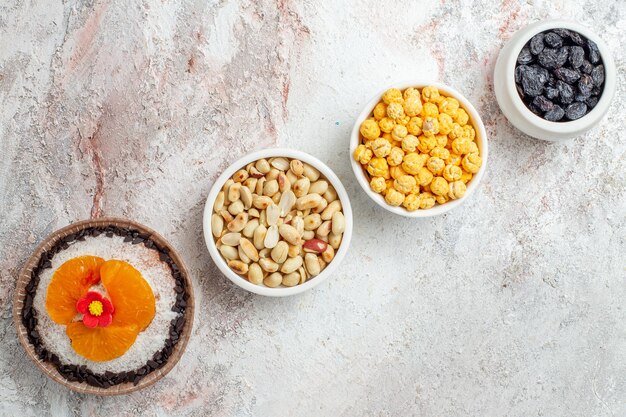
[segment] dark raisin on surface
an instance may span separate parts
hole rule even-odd
[[[553,32],[549,32],[545,34],[544,38],[544,42],[549,46],[553,48],[560,48],[563,44],[563,38],[557,34]]]
[[[582,102],[574,102],[568,106],[565,110],[565,115],[567,119],[571,120],[575,120],[580,118],[586,114],[587,108],[586,104]]]
[[[554,71],[554,75],[559,79],[569,84],[572,84],[576,82],[580,77],[580,73],[574,70],[562,67],[563,68],[558,68]]]
[[[600,53],[598,48],[594,41],[587,39],[587,46],[589,58],[589,61],[593,64],[597,64],[600,60]]]
[[[543,33],[539,33],[533,37],[530,42],[530,52],[535,55],[537,55],[542,52],[545,46],[544,41],[544,35]]]
[[[599,65],[595,67],[594,67],[590,74],[593,81],[593,84],[597,87],[599,87],[604,83],[605,77],[604,65]]]
[[[553,102],[549,100],[545,97],[540,95],[534,98],[532,103],[539,108],[542,112],[546,112],[551,110],[553,108],[554,104]]]
[[[518,56],[517,61],[520,64],[526,64],[530,63],[534,60],[534,56],[531,53],[528,47],[523,47]]]
[[[578,46],[573,46],[569,48],[569,62],[573,69],[574,68],[578,68],[583,64],[584,58],[584,50],[582,47]]]

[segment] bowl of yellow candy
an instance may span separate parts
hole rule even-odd
[[[487,137],[483,123],[477,111],[465,97],[453,88],[439,83],[410,82],[394,85],[385,89],[372,98],[356,121],[351,136],[350,146],[352,167],[359,183],[367,194],[380,206],[393,213],[409,217],[428,217],[444,213],[462,204],[477,188],[485,170],[488,151]]]

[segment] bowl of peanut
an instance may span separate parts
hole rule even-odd
[[[407,82],[396,84],[383,90],[373,97],[356,120],[350,139],[351,162],[354,173],[363,190],[379,205],[392,213],[409,217],[428,217],[442,214],[462,204],[476,189],[485,171],[488,152],[487,135],[482,121],[477,111],[463,95],[451,87],[438,83]]]
[[[349,198],[342,184],[332,170],[314,156],[296,150],[276,148],[253,152],[235,162],[221,174],[212,187],[206,200],[203,223],[205,241],[210,254],[217,266],[232,282],[246,290],[262,295],[279,297],[297,294],[317,286],[329,277],[346,254],[351,238],[353,222]]]

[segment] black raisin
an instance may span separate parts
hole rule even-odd
[[[543,117],[543,112],[537,106],[532,103],[530,103],[527,107],[536,115],[540,117]]]
[[[568,104],[572,102],[574,98],[574,92],[572,87],[568,84],[564,82],[559,80],[557,83],[556,87],[559,93],[560,101],[564,104]]]
[[[524,72],[522,76],[522,86],[524,94],[528,96],[534,97],[540,95],[542,92],[545,81],[546,80],[542,81],[542,78],[539,72],[535,68],[531,68]]]
[[[571,31],[567,31],[569,32],[568,35],[569,39],[574,43],[580,46],[583,46],[585,42],[582,36],[576,32]]]
[[[584,56],[584,50],[582,47],[578,46],[573,46],[569,48],[569,63],[571,64],[572,68],[578,68],[583,64]]]
[[[544,44],[544,35],[543,33],[539,33],[532,38],[530,42],[530,52],[535,55],[537,55],[543,51],[545,45]]]
[[[590,74],[592,71],[594,67],[588,60],[583,60],[583,62],[580,68],[580,69],[583,73]]]
[[[554,105],[551,110],[547,111],[544,115],[544,119],[550,121],[554,122],[558,121],[562,119],[565,113],[565,111],[559,106],[558,105]]]
[[[591,76],[587,75],[588,74],[583,74],[579,80],[578,83],[578,89],[583,96],[588,97],[592,94],[591,93],[594,83]]]
[[[555,87],[550,87],[550,86],[545,88],[544,93],[546,97],[547,98],[551,100],[552,100],[558,97],[559,93],[559,90]]]
[[[600,99],[596,96],[590,96],[585,102],[589,108],[589,109],[593,109],[597,104],[599,100]]]
[[[548,69],[558,68],[558,59],[557,50],[550,48],[545,48],[538,56],[538,61],[541,66]]]
[[[545,43],[549,46],[553,48],[560,48],[563,44],[563,38],[557,34],[553,32],[549,32],[545,34],[544,39]]]
[[[522,77],[523,72],[527,70],[528,70],[529,67],[525,65],[520,65],[516,67],[515,72],[515,82],[517,83],[521,83]]]
[[[567,107],[565,111],[565,116],[570,120],[575,120],[580,118],[586,114],[587,108],[586,104],[582,102],[574,102]]]
[[[533,100],[533,104],[539,108],[542,112],[546,112],[552,109],[554,105],[554,103],[543,96],[536,96]]]
[[[569,84],[573,84],[575,82],[579,79],[581,74],[577,71],[571,69],[565,68],[561,67],[563,68],[558,68],[554,71],[554,75],[559,79]]]
[[[557,67],[560,67],[564,65],[567,61],[568,60],[569,52],[567,47],[561,47],[557,52]]]
[[[519,64],[527,64],[533,61],[535,59],[534,58],[530,51],[528,47],[525,46],[520,52],[518,56],[517,61]]]
[[[587,42],[588,53],[589,61],[593,64],[597,64],[600,60],[600,53],[596,43],[588,39]]]
[[[605,79],[605,74],[604,67],[603,65],[599,65],[595,67],[594,67],[592,71],[591,72],[591,77],[593,81],[593,84],[598,87],[602,85],[603,84]]]

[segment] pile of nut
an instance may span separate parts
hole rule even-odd
[[[215,201],[211,221],[212,234],[216,240],[216,246],[233,271],[247,278],[251,283],[274,288],[280,286],[292,287],[320,274],[333,258],[341,243],[346,224],[341,203],[335,190],[316,168],[299,160],[280,157],[256,160],[239,170],[224,184]]]
[[[360,126],[361,141],[353,155],[369,175],[371,190],[383,195],[390,206],[402,206],[409,211],[432,208],[436,203],[441,204],[464,197],[466,185],[479,170],[482,164],[479,148],[475,142],[476,133],[467,113],[455,98],[444,96],[436,87],[428,86],[421,89],[409,88],[402,92],[394,87],[386,91],[372,113]]]

